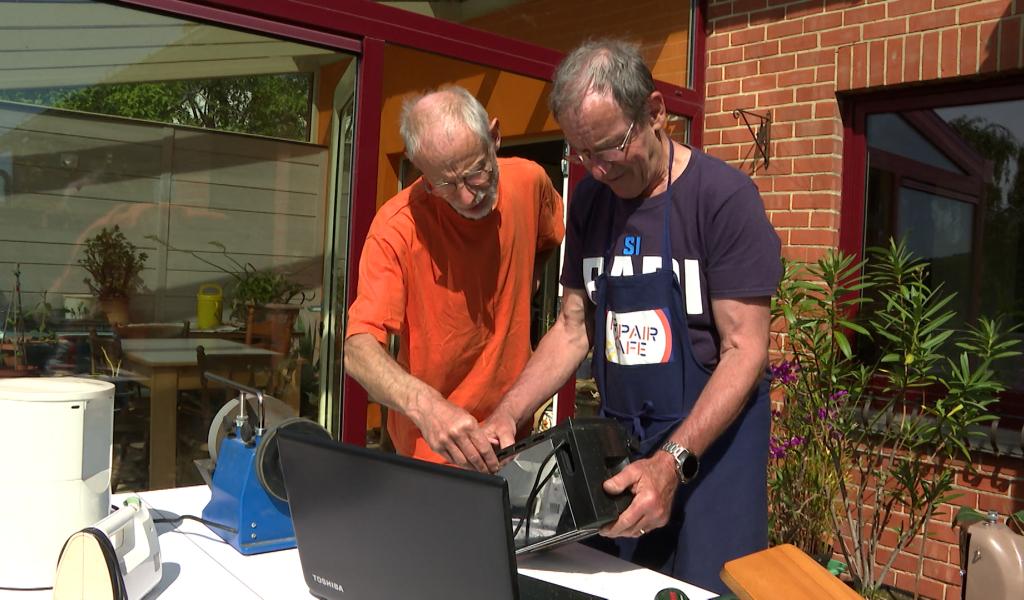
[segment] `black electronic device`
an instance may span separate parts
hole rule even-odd
[[[623,427],[613,419],[595,418],[571,419],[498,451],[498,458],[506,463],[498,473],[508,482],[513,524],[514,545],[518,554],[549,548],[593,535],[604,525],[614,521],[632,503],[632,494],[627,491],[614,497],[603,490],[603,482],[623,469],[629,463],[630,443]]]
[[[421,600],[449,600],[456,598],[499,600],[603,600],[595,596],[517,574],[512,542],[507,487],[503,478],[388,454],[330,440],[317,439],[291,430],[281,431],[278,444],[302,570],[312,595],[326,599],[393,600],[400,597]]]

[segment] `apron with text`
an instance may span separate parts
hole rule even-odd
[[[596,278],[593,370],[602,402],[602,414],[620,421],[640,447],[633,459],[651,456],[689,413],[711,375],[693,353],[686,320],[684,294],[673,269],[669,229],[671,194],[666,190],[661,270],[632,276],[608,276],[608,267]],[[729,592],[718,577],[724,562],[767,547],[767,510],[766,469],[769,441],[769,398],[765,379],[735,421],[700,458],[700,471],[694,480],[678,487],[668,524],[639,538],[590,538],[589,544],[632,562],[719,593]],[[604,264],[609,266],[616,235],[610,235]],[[671,166],[674,152],[670,144],[668,186],[672,183]]]

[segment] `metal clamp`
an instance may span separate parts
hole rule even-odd
[[[258,403],[259,415],[258,425],[256,428],[256,435],[262,435],[265,431],[265,423],[264,392],[260,390],[234,381],[210,372],[204,372],[203,377],[235,389],[241,392],[255,395]],[[244,394],[239,400],[239,415],[235,423],[240,425],[246,422],[245,408],[246,404]]]

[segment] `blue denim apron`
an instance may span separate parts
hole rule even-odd
[[[621,422],[640,445],[635,459],[652,455],[690,412],[711,375],[694,355],[687,326],[684,293],[673,270],[669,228],[672,200],[668,194],[665,203],[661,269],[651,273],[614,277],[608,276],[616,235],[610,232],[603,273],[596,278],[593,370],[602,403],[602,413]],[[769,443],[769,404],[767,380],[763,380],[737,419],[701,457],[701,470],[694,480],[678,487],[668,524],[639,538],[591,538],[592,545],[632,562],[719,593],[729,592],[718,576],[725,561],[767,548],[767,508],[766,471]],[[674,150],[670,144],[668,183],[671,187]]]

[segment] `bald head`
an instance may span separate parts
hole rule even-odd
[[[481,144],[488,149],[493,142],[490,132],[487,112],[475,97],[462,87],[448,86],[433,92],[411,98],[404,103],[401,118],[400,130],[405,146],[407,156],[414,163],[418,162],[418,157],[425,152],[433,153],[444,152],[455,138],[468,132],[479,139]]]

